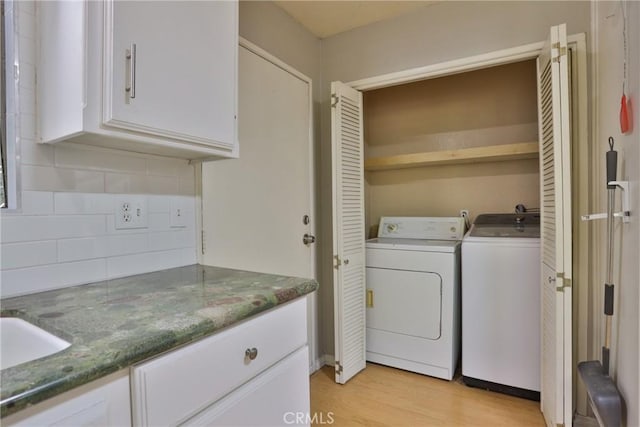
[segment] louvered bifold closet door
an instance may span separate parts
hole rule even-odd
[[[541,379],[541,406],[547,425],[552,426],[561,425],[570,426],[572,421],[571,346],[571,205],[570,182],[570,138],[569,83],[568,74],[566,29],[564,25],[552,27],[550,37],[538,59],[538,99],[540,154],[541,204],[541,290],[542,294]]]
[[[334,302],[336,382],[343,384],[366,366],[365,325],[365,262],[363,145],[362,94],[340,82],[334,82],[331,87],[332,93],[332,158],[334,289]]]

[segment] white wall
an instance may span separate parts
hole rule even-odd
[[[20,65],[19,98],[20,117],[19,130],[21,206],[17,212],[2,212],[0,241],[1,281],[0,295],[4,297],[196,263],[195,196],[195,170],[187,161],[72,145],[43,145],[36,143],[35,103],[36,59],[35,2],[16,2]],[[137,230],[116,230],[114,224],[116,199],[123,194],[139,194],[147,199],[149,211],[149,228]],[[170,228],[169,209],[172,203],[180,203],[189,215],[186,228]]]
[[[638,263],[640,251],[640,54],[640,2],[626,1],[629,60],[627,65],[629,80],[626,94],[633,108],[633,130],[622,136],[619,124],[619,116],[623,69],[623,23],[620,2],[594,2],[594,47],[597,106],[595,113],[597,125],[597,133],[594,144],[594,154],[600,165],[600,174],[594,178],[595,191],[599,199],[598,211],[606,211],[606,194],[604,168],[605,151],[608,150],[607,140],[610,135],[615,138],[615,148],[618,152],[618,180],[630,180],[631,221],[627,224],[616,221],[616,251],[614,261],[615,306],[614,331],[612,343],[612,373],[626,403],[625,425],[631,427],[640,426],[640,338],[640,291],[640,268]],[[599,267],[594,292],[599,294],[603,292],[602,285],[605,275],[605,253],[602,247],[596,256]],[[596,319],[602,326],[603,319],[601,306],[596,312]],[[599,241],[605,243],[604,227],[599,227]]]
[[[550,26],[566,22],[570,34],[590,31],[590,3],[585,1],[567,2],[506,2],[478,1],[474,2],[441,2],[394,19],[373,24],[324,39],[322,47],[323,65],[321,172],[321,189],[331,189],[330,121],[329,92],[330,82],[337,79],[345,82],[442,62],[530,43],[544,41],[548,36]],[[321,238],[325,242],[323,256],[323,277],[332,278],[331,229],[331,193],[327,190],[321,193],[323,232]],[[333,328],[333,288],[328,282],[321,293],[321,305],[325,320],[322,325],[323,333],[323,348],[327,354],[333,354],[334,343]]]
[[[320,87],[319,83],[321,71],[321,41],[298,23],[282,9],[267,1],[244,1],[240,1],[239,12],[240,21],[239,26],[240,36],[259,46],[289,65],[311,78],[314,82],[315,93],[320,94]]]

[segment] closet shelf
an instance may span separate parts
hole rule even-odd
[[[427,166],[458,164],[477,162],[486,162],[538,158],[538,142],[519,143],[477,147],[461,149],[414,153],[364,159],[364,169],[367,171],[373,171],[408,168]]]

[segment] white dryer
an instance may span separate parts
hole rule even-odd
[[[377,238],[368,240],[366,244],[367,322],[366,344],[368,361],[382,364],[449,380],[454,376],[460,348],[460,243],[465,230],[464,218],[453,217],[382,217]]]

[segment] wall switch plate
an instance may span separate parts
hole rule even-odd
[[[186,204],[181,198],[172,198],[170,204],[170,227],[175,228],[186,228],[188,223],[188,215],[193,215],[187,211]]]
[[[140,196],[127,195],[125,196],[120,196],[115,198],[115,206],[114,210],[115,216],[115,229],[127,229],[148,228],[148,210],[146,197]]]

